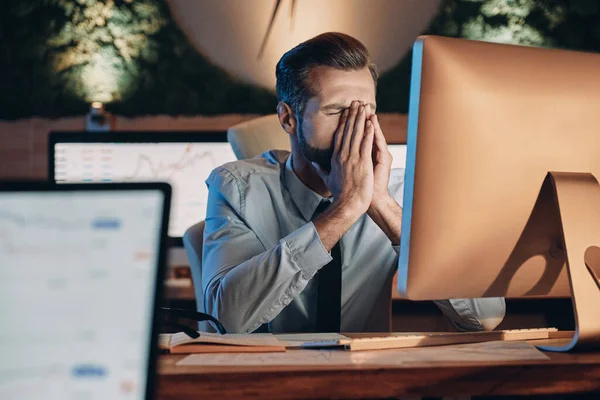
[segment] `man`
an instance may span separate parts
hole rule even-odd
[[[267,329],[272,332],[360,331],[389,331],[391,284],[397,265],[400,237],[404,170],[391,170],[392,159],[376,115],[376,89],[377,73],[363,44],[348,35],[337,33],[325,33],[307,41],[284,54],[276,68],[278,104],[277,111],[282,128],[290,136],[292,152],[270,151],[257,158],[230,163],[216,169],[208,178],[209,194],[203,252],[203,270],[204,302],[206,311],[216,317],[230,332],[249,332]],[[505,307],[503,298],[460,299],[435,302],[450,321],[461,330],[492,330],[504,317]]]

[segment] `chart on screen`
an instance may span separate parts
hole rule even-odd
[[[156,256],[163,201],[158,192],[108,192],[88,191],[84,193],[56,192],[0,193],[0,316],[2,327],[0,336],[0,399],[143,399],[152,309],[157,262]]]
[[[186,229],[192,224],[205,218],[208,193],[205,181],[212,170],[221,165],[236,159],[229,143],[196,143],[166,142],[164,143],[59,143],[55,145],[55,181],[60,182],[126,182],[149,181],[165,181],[171,184],[173,191],[169,236],[181,237]]]

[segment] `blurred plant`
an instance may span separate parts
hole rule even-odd
[[[444,0],[439,13],[430,28],[431,33],[448,36],[515,44],[566,48],[575,50],[600,51],[600,1],[596,0]]]
[[[533,46],[552,47],[596,52],[600,52],[600,0],[443,0],[437,16],[433,19],[429,28],[425,33],[453,37],[457,37],[494,42]],[[409,51],[403,60],[395,67],[382,76],[378,92],[378,108],[382,111],[392,111],[407,112],[410,80],[410,71],[412,52]]]
[[[167,4],[161,0],[3,0],[0,15],[0,95],[0,119],[13,119],[32,116],[54,117],[87,114],[90,101],[97,100],[107,102],[110,111],[124,115],[167,114],[272,113],[277,100],[272,92],[239,83],[195,51],[172,18]],[[535,46],[546,46],[600,52],[600,0],[442,0],[442,4],[427,33],[449,36]],[[407,112],[408,102],[411,52],[397,66],[383,75],[378,86],[378,109],[382,112]],[[271,22],[275,19],[282,0],[276,0]],[[267,27],[262,48],[267,44],[271,28]],[[292,0],[292,11],[297,0]]]
[[[106,102],[108,110],[125,115],[156,114],[212,114],[224,112],[261,113],[272,112],[276,100],[271,92],[239,83],[195,51],[172,18],[167,3],[159,0],[3,0],[3,11],[0,18],[0,90],[13,96],[0,96],[0,119],[12,119],[31,115],[48,116],[60,116],[86,113],[91,101]]]
[[[54,72],[71,74],[68,87],[74,95],[89,102],[95,101],[108,102],[120,100],[135,88],[133,84],[139,73],[135,62],[137,58],[144,57],[152,60],[157,58],[153,46],[153,36],[168,24],[156,2],[126,0],[117,5],[114,0],[99,1],[95,0],[50,0],[49,4],[61,9],[68,21],[64,23],[56,35],[49,37],[46,43],[50,52]]]

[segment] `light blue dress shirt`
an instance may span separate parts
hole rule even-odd
[[[324,248],[311,219],[323,197],[305,186],[292,170],[290,152],[270,151],[256,158],[228,163],[214,170],[206,181],[209,193],[203,249],[202,278],[205,310],[217,318],[229,332],[251,332],[263,327],[274,333],[293,332],[314,332],[316,319],[316,273],[332,259]],[[341,239],[342,271],[341,332],[384,332],[390,330],[390,304],[392,280],[397,268],[398,250],[380,228],[365,213]],[[464,330],[492,329],[503,319],[506,305],[501,297],[484,299],[455,299],[435,302],[449,320],[458,328]],[[402,206],[404,171],[393,169],[390,177],[389,192]]]

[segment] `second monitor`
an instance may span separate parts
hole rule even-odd
[[[164,181],[171,184],[173,191],[171,214],[168,233],[177,244],[181,244],[181,238],[186,229],[205,218],[208,193],[205,180],[213,169],[236,158],[224,131],[172,132],[137,131],[133,132],[92,133],[88,132],[51,132],[49,140],[49,178],[58,183],[70,183]]]

